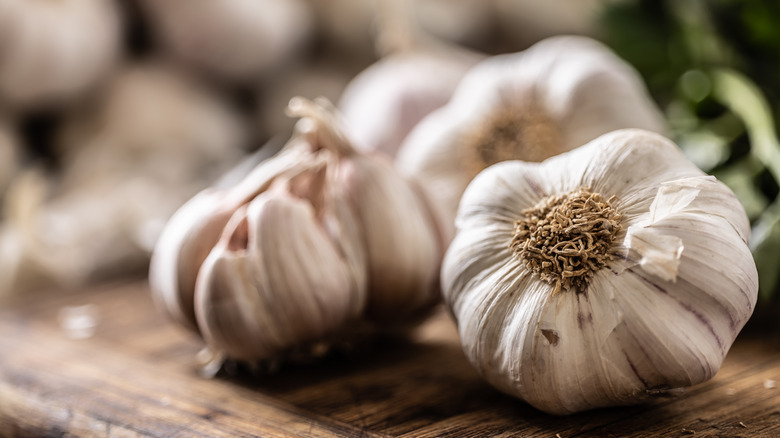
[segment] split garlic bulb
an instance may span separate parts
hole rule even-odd
[[[290,114],[301,117],[293,137],[277,155],[259,164],[247,177],[230,188],[205,190],[187,203],[170,219],[153,255],[149,277],[157,304],[176,321],[201,334],[211,349],[232,358],[252,361],[272,359],[306,351],[308,347],[343,337],[355,323],[382,326],[407,321],[428,310],[438,300],[438,275],[442,250],[431,217],[420,197],[383,156],[357,153],[343,132],[333,108],[325,102],[315,103],[297,97],[289,105]]]
[[[117,2],[101,0],[0,0],[0,67],[0,100],[15,106],[27,107],[53,103],[74,98],[89,90],[107,74],[120,55],[122,27]]]
[[[454,231],[453,222],[459,200],[468,183],[478,172],[492,164],[509,159],[539,161],[556,154],[567,151],[612,130],[623,128],[638,128],[661,132],[665,129],[662,115],[651,99],[636,71],[603,45],[589,38],[564,36],[545,40],[523,52],[492,57],[478,64],[465,75],[448,104],[429,114],[415,127],[402,144],[397,160],[398,167],[419,181],[435,210],[445,235],[450,239]]]
[[[756,269],[748,247],[749,221],[739,201],[724,184],[698,170],[669,140],[643,130],[621,130],[603,135],[585,146],[538,163],[508,161],[492,166],[477,176],[464,193],[457,219],[458,233],[446,253],[442,271],[442,293],[457,322],[464,353],[477,371],[495,387],[551,414],[567,414],[601,406],[633,404],[666,389],[684,387],[708,380],[717,372],[727,351],[755,308],[758,284]]]
[[[299,53],[311,34],[313,22],[309,7],[301,0],[223,0],[219,1],[165,0],[144,0],[142,4],[152,24],[154,30],[164,46],[177,57],[197,67],[230,80],[243,81],[255,79],[279,67]]]

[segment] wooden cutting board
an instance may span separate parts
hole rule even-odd
[[[145,281],[126,284],[108,285],[73,293],[31,294],[0,307],[0,437],[108,436],[113,437],[266,437],[403,436],[410,437],[561,436],[712,436],[741,437],[780,436],[780,338],[759,333],[742,333],[715,379],[674,396],[659,398],[640,406],[597,410],[568,417],[551,417],[492,389],[475,374],[461,352],[453,324],[443,310],[419,328],[409,340],[378,341],[367,350],[334,356],[317,365],[287,367],[272,375],[251,375],[244,371],[207,378],[200,375],[196,357],[202,346],[199,340],[166,320],[154,309]]]

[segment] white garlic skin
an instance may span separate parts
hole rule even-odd
[[[76,98],[95,87],[112,68],[120,56],[122,26],[117,2],[101,0],[61,0],[57,1],[37,0],[0,0],[0,39],[2,46],[0,57],[0,100],[12,106],[25,108],[58,103]]]
[[[663,116],[647,92],[637,72],[599,42],[585,37],[562,36],[547,39],[522,52],[491,57],[479,63],[466,74],[447,104],[426,116],[410,133],[401,145],[396,161],[398,169],[420,182],[436,212],[440,225],[449,241],[454,233],[453,223],[459,200],[473,175],[473,152],[463,140],[467,135],[485,125],[498,110],[509,105],[526,106],[532,102],[554,122],[561,140],[561,151],[570,150],[612,130],[624,128],[638,128],[663,133],[666,129]]]
[[[621,130],[602,136],[591,143],[538,164],[515,161],[499,163],[478,174],[465,193],[457,217],[458,233],[445,255],[442,271],[442,293],[457,322],[464,353],[477,371],[495,387],[549,413],[562,415],[599,407],[638,403],[659,390],[690,386],[714,377],[733,341],[751,315],[757,299],[758,275],[748,246],[749,222],[740,203],[728,188],[687,161],[673,143],[657,135],[637,130]],[[622,228],[610,251],[616,257],[594,275],[585,292],[565,290],[553,296],[554,287],[530,272],[508,246],[515,221],[546,196],[569,192],[585,185],[607,197],[617,196],[612,205],[623,215]]]
[[[163,45],[175,56],[204,71],[232,81],[251,81],[279,68],[299,54],[312,33],[313,21],[308,5],[300,0],[228,0],[218,1],[164,0],[144,0],[142,5]]]
[[[467,70],[480,60],[479,56],[469,52],[450,49],[433,49],[403,51],[386,56],[364,70],[353,79],[344,90],[338,105],[354,139],[356,148],[364,151],[378,150],[394,158],[402,142],[416,124],[432,111],[447,103],[457,85]]]

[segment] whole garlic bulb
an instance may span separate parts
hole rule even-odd
[[[242,81],[253,80],[277,68],[300,52],[312,32],[313,20],[308,5],[301,0],[223,0],[219,1],[165,0],[144,0],[142,4],[162,44],[176,56],[188,63],[229,80]]]
[[[635,70],[599,42],[583,37],[564,36],[547,39],[522,52],[492,57],[478,64],[468,72],[456,89],[449,103],[428,115],[415,127],[402,144],[397,159],[398,168],[417,179],[430,199],[445,234],[450,239],[454,231],[453,221],[459,200],[468,183],[478,172],[492,164],[509,159],[540,161],[550,156],[567,151],[612,130],[623,128],[640,128],[663,133],[665,127],[662,115],[653,102]]]
[[[230,188],[206,190],[187,203],[170,219],[153,255],[149,278],[157,304],[176,321],[201,334],[212,349],[231,358],[253,361],[283,357],[317,343],[345,336],[344,330],[357,322],[382,326],[407,320],[430,308],[438,298],[437,276],[442,251],[430,214],[413,187],[404,181],[385,157],[358,153],[344,134],[333,108],[325,102],[314,103],[298,98],[290,102],[290,114],[302,117],[291,140],[277,155],[259,164],[246,178]]]
[[[604,135],[584,146],[539,163],[508,161],[492,166],[477,176],[464,195],[457,218],[458,233],[446,253],[442,271],[443,295],[456,320],[464,352],[477,371],[495,387],[551,414],[566,414],[602,406],[634,404],[662,390],[692,385],[711,378],[756,305],[758,282],[755,264],[748,248],[749,222],[739,201],[724,184],[698,170],[668,139],[642,130],[621,130]]]
[[[0,94],[0,100],[15,106],[27,107],[55,103],[74,98],[89,90],[107,74],[120,55],[122,26],[116,1],[99,0],[25,0],[0,0]]]

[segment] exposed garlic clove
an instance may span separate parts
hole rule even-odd
[[[251,81],[279,68],[299,54],[312,33],[313,21],[308,5],[300,0],[241,0],[205,1],[167,0],[162,2],[154,0],[144,0],[142,5],[153,27],[164,46],[177,57],[205,71],[233,81]]]
[[[120,56],[122,27],[117,2],[98,0],[62,0],[56,1],[34,0],[30,1],[0,0],[0,41],[4,42],[0,55],[0,100],[10,105],[24,109],[69,101],[89,91],[104,78]]]
[[[163,309],[173,320],[194,331],[198,331],[194,307],[195,284],[202,264],[217,243],[230,219],[241,206],[249,202],[252,198],[268,189],[276,177],[299,166],[304,157],[297,149],[291,148],[272,159],[267,159],[261,163],[239,182],[229,188],[221,189],[207,189],[198,194],[176,211],[168,221],[156,245],[151,258],[149,275],[154,297],[159,308]]]
[[[445,300],[456,317],[464,352],[477,371],[492,385],[549,413],[566,414],[599,407],[637,403],[661,389],[689,386],[711,378],[756,305],[758,282],[755,265],[747,244],[750,226],[740,202],[725,185],[699,171],[669,140],[641,130],[622,130],[607,134],[584,146],[539,163],[509,161],[489,167],[470,184],[461,203],[457,219],[458,233],[447,251],[441,273]]]
[[[408,315],[428,308],[438,299],[438,281],[437,276],[442,250],[440,239],[429,209],[413,186],[402,178],[383,155],[362,154],[356,151],[344,133],[334,108],[322,100],[316,103],[297,98],[290,103],[290,112],[314,123],[311,143],[336,153],[341,159],[335,189],[349,201],[360,223],[368,259],[369,279],[369,315],[382,320],[399,320]]]
[[[480,63],[466,74],[448,104],[431,113],[416,126],[402,144],[397,160],[398,168],[416,178],[425,190],[436,212],[441,227],[450,240],[454,232],[453,221],[459,200],[469,181],[481,170],[494,163],[509,159],[540,161],[548,157],[574,148],[604,133],[621,128],[639,128],[660,132],[665,130],[663,117],[647,93],[638,74],[627,64],[598,42],[584,37],[555,37],[541,42],[521,53],[495,56]]]
[[[324,168],[295,175],[295,180],[306,176],[310,179],[302,189],[294,187],[296,181],[277,183],[268,191],[261,194],[236,212],[227,226],[221,240],[203,264],[197,283],[195,311],[204,338],[211,347],[233,358],[253,361],[273,358],[298,347],[325,339],[362,313],[365,302],[365,276],[356,277],[345,255],[353,252],[357,241],[334,239],[323,222],[341,225],[343,218],[328,219],[328,215],[350,214],[348,210],[336,208],[334,200],[328,198]],[[346,243],[354,248],[341,247]]]

